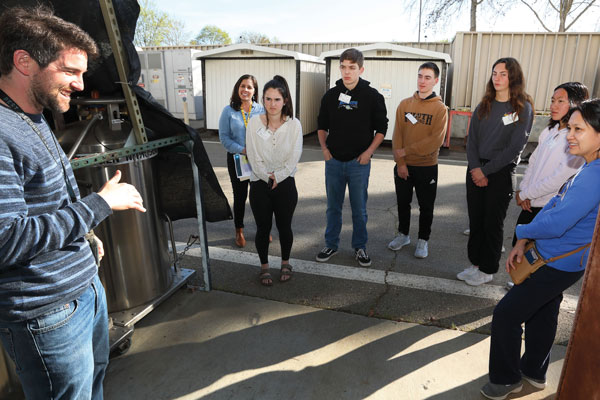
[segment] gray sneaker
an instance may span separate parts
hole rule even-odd
[[[506,398],[509,394],[513,393],[517,393],[521,391],[523,387],[522,383],[518,382],[514,384],[505,385],[501,384],[495,384],[488,382],[481,390],[481,394],[487,398],[494,400],[502,400]]]
[[[422,239],[418,239],[418,240],[416,248],[414,255],[417,258],[423,259],[427,257],[428,255],[428,243],[427,241]]]
[[[410,237],[401,233],[400,233],[388,244],[388,248],[392,250],[397,251],[401,249],[403,247],[409,244],[410,244]]]
[[[464,281],[470,277],[472,275],[478,271],[478,267],[471,265],[463,270],[463,271],[458,273],[456,276],[458,280],[460,280]]]
[[[522,378],[524,379],[528,382],[534,387],[538,389],[545,389],[546,385],[546,380],[539,379],[530,377],[526,375],[521,371]]]

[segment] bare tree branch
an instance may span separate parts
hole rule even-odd
[[[582,15],[591,7],[592,7],[596,0],[592,0],[584,9],[584,10],[579,13],[571,22],[567,25],[565,30],[568,30],[577,20]]]
[[[546,26],[543,21],[533,7],[523,0],[519,0],[524,4],[532,11],[536,18],[540,23],[545,30],[549,32],[552,32],[552,30],[547,27]]]

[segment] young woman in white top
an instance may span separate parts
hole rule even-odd
[[[538,145],[530,157],[528,166],[520,185],[520,189],[515,196],[516,202],[522,209],[517,221],[516,225],[530,223],[536,215],[570,177],[575,174],[584,162],[583,158],[569,153],[569,147],[567,141],[569,109],[578,105],[589,97],[588,88],[579,82],[567,82],[556,87],[551,99],[551,117],[548,125],[542,132],[538,140]],[[516,236],[513,236],[513,247],[516,242]]]
[[[293,106],[288,84],[283,77],[277,75],[263,88],[263,99],[265,114],[253,117],[248,124],[246,132],[246,146],[247,154],[252,170],[250,181],[250,203],[257,227],[255,242],[261,265],[259,279],[262,285],[272,286],[273,280],[269,272],[268,258],[269,238],[274,214],[279,235],[282,261],[279,280],[284,283],[292,277],[292,270],[289,261],[293,240],[291,224],[298,197],[294,177],[302,151],[303,134],[300,122],[293,117]]]

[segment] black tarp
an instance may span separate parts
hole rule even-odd
[[[203,144],[197,132],[172,115],[163,107],[153,99],[149,92],[137,86],[141,69],[138,55],[133,44],[135,28],[140,9],[136,0],[113,0],[114,7],[124,47],[128,56],[128,83],[137,96],[147,134],[148,140],[153,140],[188,133],[194,142],[193,153],[202,181],[201,189],[203,196],[206,221],[214,222],[232,218],[231,210],[217,179]],[[15,6],[26,7],[33,7],[39,4],[46,5],[53,9],[56,15],[79,26],[92,36],[100,48],[100,58],[88,64],[88,73],[84,75],[85,90],[79,95],[87,96],[91,90],[99,90],[101,97],[123,97],[122,90],[112,51],[98,0],[1,0],[0,13],[5,9]],[[189,197],[193,192],[182,186],[180,192],[175,189],[168,197],[178,204],[175,208],[179,211],[171,215],[171,219],[176,219],[195,216],[195,207],[191,206],[183,211],[176,200],[179,194]],[[183,200],[187,205],[194,204],[193,199],[188,198]],[[176,170],[165,171],[162,174],[177,174]],[[169,164],[165,162],[163,169],[170,169]],[[170,204],[162,204],[167,210]]]

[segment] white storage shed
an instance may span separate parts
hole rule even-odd
[[[218,130],[219,118],[224,107],[229,104],[233,87],[238,78],[245,74],[250,74],[255,76],[258,82],[258,99],[262,99],[262,90],[265,83],[272,79],[274,75],[281,75],[287,80],[293,101],[294,114],[301,122],[304,134],[308,134],[317,130],[317,118],[321,98],[326,90],[325,77],[325,62],[317,57],[291,51],[265,47],[249,44],[237,44],[202,52],[198,58],[202,61],[202,77],[204,96],[204,105],[205,125],[207,129]]]
[[[448,65],[452,62],[449,54],[386,43],[378,43],[370,45],[355,47],[362,52],[365,58],[364,71],[361,77],[366,80],[384,96],[389,122],[385,140],[392,140],[396,109],[401,100],[412,95],[417,89],[417,77],[419,65],[429,61],[436,63],[440,70],[439,82],[433,90],[445,100],[447,93],[446,86],[448,70]],[[335,82],[341,78],[339,67],[339,58],[345,49],[339,49],[321,53],[320,58],[326,62],[326,70],[327,88],[335,87]]]
[[[143,87],[152,94],[154,98],[166,108],[177,118],[184,119],[183,99],[187,102],[190,121],[203,119],[203,110],[201,62],[196,59],[202,51],[190,49],[164,48],[157,48],[138,51],[141,65],[141,72],[138,84]]]

